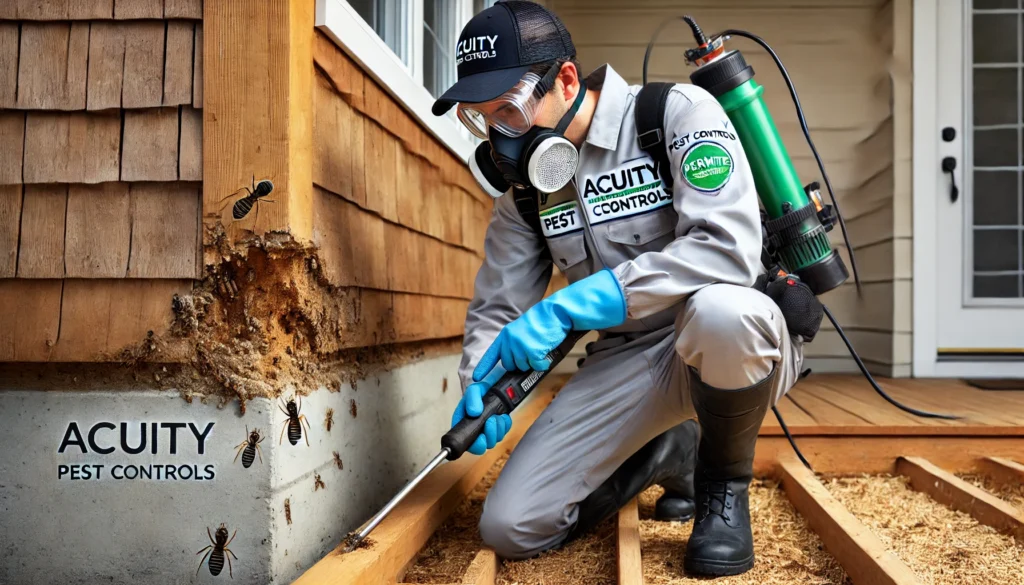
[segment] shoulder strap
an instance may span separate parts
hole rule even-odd
[[[660,174],[665,186],[671,189],[673,185],[673,181],[665,141],[663,126],[668,95],[670,90],[676,84],[667,82],[651,82],[642,87],[637,96],[634,111],[638,146],[655,161]]]
[[[539,210],[537,192],[535,188],[530,187],[526,189],[512,189],[513,193],[515,205],[518,212],[522,218],[530,227],[542,243],[545,241],[539,216]],[[545,243],[542,254],[545,256],[549,255],[549,251]]]

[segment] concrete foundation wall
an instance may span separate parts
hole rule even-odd
[[[222,409],[199,401],[188,404],[175,393],[118,388],[94,392],[48,391],[43,380],[38,390],[0,390],[0,420],[4,446],[0,454],[0,585],[124,583],[171,584],[228,582],[261,584],[290,582],[372,514],[439,449],[439,439],[461,394],[456,375],[458,355],[416,362],[331,392],[324,388],[303,398],[301,411],[310,425],[297,445],[279,439],[287,418],[274,401],[258,399],[248,402],[245,415],[239,415],[235,402]],[[209,558],[196,575],[202,555],[197,555],[222,522],[235,537],[228,547],[238,558],[217,577],[210,575]],[[247,429],[262,431],[261,456],[245,469],[236,447],[246,439]],[[326,431],[326,409],[334,408],[331,432]],[[145,448],[132,455],[140,446],[140,425],[146,428]],[[153,479],[131,478],[141,469],[150,471]],[[174,479],[164,477],[166,465],[174,469]],[[127,432],[125,445],[120,444],[122,422]],[[153,451],[153,423],[157,441]]]

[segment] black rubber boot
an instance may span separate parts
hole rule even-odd
[[[691,419],[683,422],[651,440],[629,458],[608,478],[579,504],[577,523],[570,532],[567,541],[586,533],[611,516],[638,494],[654,484],[669,485],[674,488],[673,497],[659,499],[658,506],[665,508],[666,519],[686,521],[693,517],[694,510],[692,478],[696,462],[696,451],[699,430],[697,422]],[[686,478],[691,478],[687,488]]]
[[[684,562],[685,571],[695,574],[713,576],[737,575],[750,570],[754,564],[754,551],[750,520],[748,491],[751,480],[755,445],[759,429],[769,404],[776,372],[774,368],[767,378],[749,387],[736,390],[721,390],[705,384],[693,370],[688,368],[691,394],[700,425],[701,433],[695,479],[697,511],[693,531],[688,542]]]

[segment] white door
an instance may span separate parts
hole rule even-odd
[[[936,225],[936,335],[938,362],[963,363],[963,367],[948,367],[943,370],[978,376],[990,372],[1024,375],[1024,331],[1024,147],[1024,0],[940,0],[938,4],[936,46],[938,157],[930,162],[938,176],[934,195],[937,201]],[[989,371],[979,366],[986,361],[995,367]],[[915,87],[915,91],[929,91],[924,87]]]

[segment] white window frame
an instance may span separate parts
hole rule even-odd
[[[423,85],[423,0],[412,0],[406,38],[409,43],[409,65],[403,62],[375,31],[346,0],[316,0],[315,26],[348,54],[353,59],[436,138],[462,161],[468,161],[478,142],[464,127],[451,116],[435,116],[430,112],[435,99]],[[458,12],[460,20],[457,26],[461,28],[473,15],[473,0],[460,0]]]

